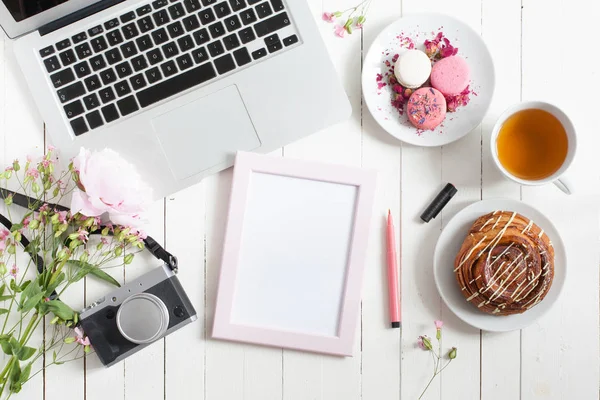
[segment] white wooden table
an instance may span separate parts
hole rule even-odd
[[[320,21],[321,12],[351,7],[355,0],[308,0],[355,111],[351,119],[282,149],[277,155],[375,168],[380,171],[376,210],[367,262],[360,324],[353,358],[341,358],[210,340],[231,172],[225,171],[153,205],[150,234],[165,241],[167,248],[180,258],[180,277],[198,312],[199,320],[111,369],[102,369],[96,357],[49,369],[27,385],[17,399],[76,400],[171,400],[204,399],[211,400],[416,399],[430,376],[432,359],[414,344],[418,334],[433,334],[433,319],[444,319],[444,345],[458,347],[458,358],[429,389],[425,399],[473,399],[599,399],[599,224],[597,188],[600,182],[600,136],[596,124],[600,78],[597,66],[597,30],[600,8],[596,1],[526,0],[374,0],[364,29],[343,40],[334,37],[331,26]],[[361,57],[380,30],[406,12],[440,11],[460,18],[482,34],[495,59],[497,83],[493,104],[482,125],[459,142],[440,148],[418,148],[401,144],[378,127],[360,98]],[[530,202],[552,218],[565,239],[569,262],[569,275],[563,296],[549,313],[525,330],[502,334],[485,333],[461,322],[445,307],[435,288],[432,273],[432,252],[441,228],[461,208],[479,199],[501,196]],[[528,99],[540,99],[558,104],[572,117],[580,134],[579,154],[573,168],[581,192],[569,197],[550,186],[538,188],[522,187],[504,180],[491,163],[488,138],[495,119],[509,104]],[[44,126],[16,70],[9,39],[0,48],[0,161],[7,163],[28,153],[41,154],[45,139]],[[388,329],[383,214],[389,207],[400,221],[403,306],[403,331]],[[441,216],[426,225],[417,219],[428,202],[448,180],[460,189]],[[90,281],[69,296],[72,305],[94,300],[109,288]],[[141,274],[157,263],[148,258],[114,274],[121,278]],[[575,97],[567,98],[570,88],[561,82],[572,84]]]

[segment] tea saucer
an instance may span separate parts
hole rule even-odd
[[[495,76],[493,63],[490,53],[480,35],[462,21],[445,15],[424,13],[405,16],[385,28],[377,37],[369,49],[363,64],[362,85],[364,99],[371,113],[380,126],[393,136],[405,142],[419,146],[440,146],[456,141],[469,133],[481,123],[491,102],[495,84]],[[411,38],[417,49],[425,50],[423,42],[427,39],[433,39],[438,32],[443,32],[453,46],[458,48],[458,54],[468,62],[471,70],[471,88],[477,95],[472,95],[469,104],[452,113],[448,113],[444,122],[433,131],[419,132],[408,120],[405,115],[400,116],[391,105],[391,89],[389,85],[378,89],[377,74],[384,74],[388,69],[384,63],[402,50],[400,42],[402,38]]]
[[[531,324],[550,309],[559,297],[565,283],[567,262],[564,244],[558,231],[547,217],[535,208],[527,204],[516,200],[506,199],[490,199],[477,202],[459,211],[448,223],[439,237],[434,253],[434,277],[439,293],[450,310],[466,323],[482,330],[500,332],[521,329]],[[523,313],[505,316],[490,315],[480,311],[465,299],[461,292],[454,273],[454,261],[469,230],[478,217],[497,210],[514,211],[530,219],[546,232],[553,244],[555,253],[554,276],[552,285],[546,296],[539,304]]]

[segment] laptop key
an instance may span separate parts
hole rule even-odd
[[[171,21],[166,10],[165,11],[164,9],[159,11],[152,14],[154,21],[157,26],[161,26]]]
[[[264,18],[272,14],[273,12],[268,2],[263,2],[255,7],[255,9],[257,13],[259,18]]]
[[[94,112],[87,114],[86,117],[88,123],[90,127],[90,129],[94,129],[99,127],[103,125],[104,123],[102,119],[101,115],[99,111],[94,111]]]
[[[219,21],[209,26],[209,30],[211,34],[212,38],[217,38],[225,34],[225,29],[220,21]]]
[[[175,38],[182,35],[184,31],[183,27],[179,21],[177,21],[167,26],[167,29],[169,33],[171,38]]]
[[[152,41],[149,35],[145,35],[136,39],[136,42],[138,47],[141,52],[145,51],[152,47],[153,45]]]
[[[122,116],[125,116],[130,114],[138,110],[139,110],[139,106],[138,106],[134,96],[129,96],[125,98],[118,101],[117,100],[117,105]]]
[[[146,82],[144,78],[143,74],[137,74],[130,78],[130,83],[133,89],[134,90],[138,90],[146,86]]]
[[[131,23],[122,27],[122,31],[125,38],[130,39],[134,38],[134,37],[139,35],[139,32],[135,24]]]
[[[103,71],[99,74],[101,78],[104,85],[108,85],[116,81],[116,76],[114,70],[111,68],[108,69]]]
[[[68,86],[58,90],[57,93],[61,103],[65,103],[76,98],[81,96],[86,93],[84,86],[81,82],[76,82]]]
[[[59,54],[61,60],[63,65],[67,66],[76,62],[77,60],[74,52],[70,49],[67,50]]]
[[[71,68],[69,68],[55,73],[50,76],[50,78],[55,88],[57,88],[65,85],[74,81],[75,80],[75,76]]]
[[[103,37],[99,37],[92,39],[90,42],[91,46],[96,53],[106,50],[108,47],[108,45],[105,38]]]
[[[286,47],[296,43],[298,42],[298,38],[296,35],[292,35],[283,39],[283,43]]]
[[[209,60],[209,56],[205,48],[201,47],[196,49],[192,52],[192,55],[196,64],[200,64],[205,62]]]
[[[272,53],[282,49],[283,47],[282,43],[281,42],[277,42],[277,43],[272,44],[268,46],[267,47],[270,53]]]
[[[119,30],[115,30],[110,32],[106,35],[106,37],[110,45],[114,46],[119,44],[123,42],[123,38]]]
[[[213,9],[203,9],[199,14],[200,20],[202,24],[206,25],[211,23],[215,21],[215,16],[212,10]]]
[[[253,5],[258,3],[262,0],[248,0],[248,4],[251,5]]]
[[[72,45],[71,44],[70,39],[64,39],[64,40],[57,42],[56,45],[57,50],[59,51],[63,50],[67,48]]]
[[[252,59],[247,49],[248,48],[243,47],[233,52],[233,55],[237,63],[240,67],[251,62],[253,60]]]
[[[120,46],[120,47],[122,54],[125,58],[129,58],[137,54],[138,52],[136,47],[134,43],[132,42],[128,42],[124,44]]]
[[[190,54],[184,54],[176,59],[177,64],[180,70],[183,71],[192,67],[193,63],[192,58],[188,55]]]
[[[287,13],[281,13],[260,22],[254,25],[254,29],[259,37],[265,36],[291,24],[290,20]]]
[[[195,14],[193,14],[183,19],[182,21],[185,28],[188,32],[192,31],[200,27],[200,24]]]
[[[118,19],[114,18],[104,23],[104,26],[107,31],[116,27],[120,24]]]
[[[114,85],[114,88],[116,93],[118,97],[122,97],[130,93],[131,93],[131,89],[127,81],[122,81]]]
[[[172,61],[168,61],[164,63],[161,66],[162,71],[165,77],[168,77],[173,75],[177,73],[177,69],[175,63]]]
[[[92,55],[93,54],[89,44],[88,43],[84,43],[80,45],[75,47],[76,52],[80,60],[88,57]]]
[[[88,30],[88,33],[90,37],[95,36],[103,32],[104,31],[102,26],[100,25],[93,27]]]
[[[226,27],[229,32],[231,32],[240,28],[241,27],[241,23],[237,15],[234,15],[224,20],[226,21],[224,21]]]
[[[162,61],[163,59],[162,52],[161,54],[160,49],[153,49],[147,53],[147,56],[150,63],[150,65],[154,65]]]
[[[164,28],[162,28],[152,32],[152,36],[156,45],[159,45],[168,41],[170,39],[169,38]]]
[[[210,80],[216,76],[214,68],[210,62],[192,68],[176,76],[140,91],[136,95],[141,107],[144,108],[165,99]]]
[[[155,10],[165,6],[168,5],[168,1],[166,0],[157,0],[152,3],[152,6]]]
[[[96,75],[92,75],[94,76],[89,77],[84,80],[84,82],[88,91],[89,92],[93,92],[101,87],[102,85],[98,76]]]
[[[276,34],[275,34],[265,37],[264,42],[267,46],[274,44],[280,41],[279,36]]]
[[[96,94],[91,94],[89,95],[84,97],[83,100],[87,110],[91,110],[100,106],[100,103]]]
[[[72,37],[73,43],[76,44],[83,41],[87,39],[87,34],[84,32],[82,32],[77,34]]]
[[[254,60],[256,60],[266,56],[267,54],[267,53],[266,49],[263,48],[252,52],[252,56]]]
[[[174,41],[169,43],[162,46],[162,50],[166,58],[170,58],[178,55],[179,51]]]
[[[243,24],[246,25],[257,21],[257,19],[256,15],[252,9],[249,9],[244,11],[240,14]]]
[[[224,1],[214,6],[214,10],[218,18],[223,18],[231,13],[230,7],[229,7],[228,3]]]
[[[229,2],[233,11],[236,12],[246,7],[247,6],[244,0],[229,0]]]
[[[211,56],[214,57],[218,56],[224,53],[224,49],[223,46],[220,41],[216,41],[207,45],[207,47]]]
[[[114,65],[118,62],[122,61],[122,57],[120,52],[118,48],[113,48],[105,53],[107,60],[110,65]]]
[[[153,29],[154,29],[154,25],[150,16],[147,16],[137,21],[138,26],[141,33],[145,33]]]
[[[56,71],[61,68],[60,67],[60,63],[57,57],[53,56],[44,60],[44,63],[48,72],[50,73]]]
[[[202,4],[206,7],[211,6],[209,5],[215,4],[217,0],[202,0]]]
[[[194,42],[191,36],[187,35],[183,37],[178,39],[177,42],[181,51],[185,52],[195,47]]]
[[[111,87],[108,87],[101,89],[98,93],[103,103],[104,104],[108,103],[114,100],[116,97],[112,88]]]
[[[144,56],[142,55],[141,55],[131,59],[131,63],[133,67],[136,72],[142,70],[146,69],[148,65]]]
[[[193,35],[197,45],[201,45],[207,43],[210,39],[208,32],[205,28],[203,28],[198,31],[194,32],[194,34]]]
[[[71,121],[71,126],[75,135],[78,136],[84,133],[88,132],[88,128],[83,117],[80,117],[76,119]]]
[[[152,12],[152,8],[149,4],[138,8],[137,10],[136,8],[136,12],[138,16],[141,16],[149,13]]]
[[[198,0],[184,0],[184,4],[187,11],[187,12],[191,14],[192,13],[199,10],[201,8],[200,4]]]
[[[126,23],[135,19],[136,18],[136,14],[132,11],[130,12],[129,12],[120,16],[120,19],[122,23]]]
[[[114,104],[110,104],[100,109],[107,123],[109,123],[119,118],[119,114],[115,105]]]
[[[247,27],[249,28],[242,29],[238,34],[240,38],[242,43],[245,44],[252,41],[256,39],[254,32],[251,27]]]
[[[157,66],[146,71],[145,74],[149,84],[152,84],[159,81],[162,77],[162,76]]]
[[[77,64],[73,67],[75,71],[75,72],[79,78],[82,78],[90,74],[91,70],[88,63],[85,61],[82,62]]]
[[[132,74],[133,72],[131,67],[127,61],[116,66],[115,68],[119,77],[120,78],[124,78]]]
[[[224,74],[231,71],[236,68],[236,66],[232,56],[229,54],[225,54],[225,55],[221,57],[214,60],[214,63],[216,68],[219,73],[220,74]]]
[[[225,47],[227,50],[231,50],[240,46],[240,42],[235,34],[231,34],[231,35],[225,37],[223,40]]]
[[[106,67],[106,63],[102,55],[98,55],[96,56],[91,58],[89,61],[93,70],[97,71]]]
[[[186,14],[183,7],[180,3],[176,3],[168,8],[169,13],[172,19],[174,20],[182,17]]]
[[[269,0],[271,1],[271,5],[274,11],[276,12],[281,11],[284,9],[284,5],[282,0]]]
[[[83,113],[84,113],[84,108],[80,100],[77,100],[64,106],[64,109],[67,116],[70,119]]]
[[[39,53],[41,57],[46,57],[54,53],[55,51],[53,46],[51,45],[40,50]]]

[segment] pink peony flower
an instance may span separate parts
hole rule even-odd
[[[0,241],[4,241],[9,235],[10,237],[10,231],[9,231],[6,229],[2,228],[1,230],[0,228]]]
[[[67,219],[67,211],[60,211],[56,214],[58,215],[58,219],[60,223],[65,223]]]
[[[442,322],[444,321],[439,320],[435,320],[434,322],[436,329],[441,329],[444,323]]]
[[[332,23],[335,21],[336,17],[333,13],[325,12],[322,15],[322,19],[327,22]]]
[[[26,229],[29,225],[31,221],[31,216],[27,216],[27,217],[23,219],[22,224]]]
[[[37,179],[39,176],[39,172],[37,169],[33,168],[29,168],[26,173],[26,176],[29,176],[35,179]]]
[[[16,264],[13,264],[13,265],[10,270],[10,272],[9,272],[12,277],[16,279],[17,275],[19,270]]]
[[[344,38],[346,34],[346,30],[344,26],[338,25],[335,29],[335,33],[338,37],[343,38]]]
[[[91,152],[82,148],[78,156],[74,158],[73,165],[79,176],[79,186],[74,190],[71,205],[71,213],[78,212],[89,217],[97,217],[106,213],[112,223],[125,226],[138,226],[142,222],[140,214],[144,212],[152,199],[152,192],[150,187],[142,181],[141,177],[132,165],[119,156],[116,152],[109,149],[96,152]]]
[[[76,337],[75,339],[78,344],[85,346],[89,346],[90,344],[89,338],[86,336],[84,336],[84,333],[81,328],[77,327],[73,330],[75,331]]]

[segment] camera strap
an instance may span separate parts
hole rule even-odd
[[[39,209],[45,204],[49,207],[59,211],[70,211],[70,209],[59,204],[45,203],[31,197],[5,189],[0,189],[0,198],[5,199],[9,196],[12,196],[12,203],[20,206],[26,209],[39,212]],[[164,249],[156,240],[148,235],[143,241],[146,249],[155,257],[167,264],[174,273],[178,273],[178,262],[176,257]],[[42,273],[45,265],[43,258],[28,248],[30,241],[22,234],[20,243],[36,264],[38,272]],[[4,225],[10,231],[13,225],[10,220],[0,213],[0,224]]]

